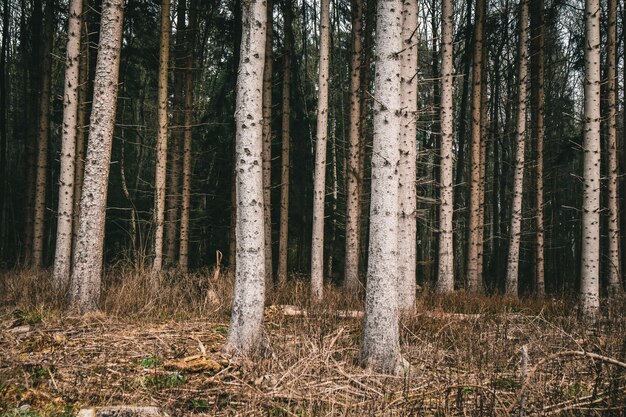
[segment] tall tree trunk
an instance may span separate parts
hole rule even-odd
[[[454,260],[453,237],[453,130],[453,31],[454,21],[452,0],[443,0],[442,7],[442,35],[441,48],[442,54],[441,77],[441,105],[440,112],[441,138],[440,171],[440,198],[439,233],[439,267],[437,291],[441,293],[449,293],[454,291]]]
[[[45,223],[46,203],[46,193],[48,158],[50,119],[50,93],[52,62],[51,58],[54,33],[54,1],[48,1],[45,6],[44,33],[44,39],[42,49],[42,70],[40,96],[38,145],[37,153],[36,185],[34,211],[33,250],[33,259],[32,263],[35,268],[43,268],[44,256]]]
[[[168,130],[168,72],[170,37],[170,0],[162,0],[161,7],[161,31],[159,61],[159,71],[157,97],[157,133],[156,156],[155,191],[154,221],[155,225],[153,273],[158,273],[162,270],[163,258],[163,244],[167,164]]]
[[[583,314],[590,318],[594,317],[598,314],[599,306],[600,231],[600,130],[600,15],[601,11],[599,0],[585,0],[585,56],[584,114],[583,163],[582,235],[581,260],[581,279],[580,292]]]
[[[361,352],[361,360],[364,366],[388,373],[402,373],[405,369],[405,363],[401,356],[399,338],[397,285],[398,263],[398,193],[399,137],[401,122],[400,111],[400,79],[401,67],[397,51],[402,50],[402,4],[400,0],[379,0],[378,7],[376,33],[376,56],[374,120],[374,135],[372,165],[372,185],[370,217],[370,236],[364,325]]]
[[[608,32],[607,71],[608,81],[607,85],[608,91],[608,177],[609,233],[608,251],[609,271],[608,277],[609,291],[613,296],[622,292],[620,250],[619,197],[618,189],[619,179],[617,133],[617,104],[616,100],[617,86],[616,80],[617,72],[617,0],[608,0]]]
[[[242,1],[242,22],[243,32],[237,84],[237,99],[235,115],[236,125],[237,218],[236,231],[236,279],[231,321],[225,348],[227,352],[249,356],[259,353],[263,345],[263,332],[262,328],[265,291],[264,223],[262,158],[263,124],[262,99],[266,33],[266,2],[259,0]]]
[[[71,308],[80,312],[97,311],[100,289],[103,257],[105,214],[112,141],[114,130],[123,21],[123,0],[106,0],[102,3],[100,38],[94,83],[94,93],[92,105],[83,190],[81,201],[78,234],[73,259],[73,268],[69,294]]]
[[[186,23],[186,0],[178,0],[176,15],[176,28],[174,53],[173,114],[172,143],[168,150],[169,166],[167,201],[167,209],[166,213],[167,219],[165,223],[166,248],[164,260],[164,265],[173,266],[176,262],[177,236],[181,195],[180,189],[181,169],[181,147],[183,143],[184,127],[184,99],[185,57],[187,50],[185,43]]]
[[[60,171],[57,234],[53,276],[53,287],[58,291],[66,288],[69,282],[71,261],[74,190],[76,141],[77,137],[79,103],[78,98],[80,62],[81,29],[83,0],[72,0],[69,5],[68,34],[66,53],[62,145],[60,159],[61,166]]]
[[[518,95],[518,108],[516,133],[517,137],[513,187],[513,196],[511,214],[510,236],[505,293],[510,296],[518,297],[519,258],[521,233],[523,185],[525,155],[526,127],[527,82],[528,72],[528,0],[520,0],[519,32],[519,53],[518,80],[519,84]]]
[[[416,212],[417,208],[416,197],[416,175],[417,151],[416,147],[417,117],[417,89],[418,53],[417,24],[418,5],[416,0],[403,0],[402,19],[402,39],[400,60],[401,70],[400,87],[401,101],[400,106],[402,114],[399,136],[399,171],[398,176],[399,184],[398,195],[399,199],[398,224],[398,253],[402,254],[398,259],[398,305],[401,311],[415,308],[416,270],[417,238],[416,233]]]
[[[483,277],[484,247],[485,217],[485,201],[487,158],[487,143],[489,122],[487,84],[488,67],[487,47],[483,47],[482,56],[483,67],[481,85],[481,113],[480,120],[481,128],[480,158],[479,203],[479,212],[478,223],[480,226],[478,229],[478,237],[477,241],[478,245],[476,268],[478,277]],[[485,39],[485,28],[483,25],[483,39]]]
[[[188,17],[189,22],[186,39],[187,53],[186,53],[184,89],[184,120],[182,194],[181,211],[180,239],[179,254],[179,264],[182,272],[187,272],[189,265],[189,240],[190,230],[189,225],[190,221],[191,193],[192,161],[192,149],[193,101],[193,76],[194,48],[196,40],[197,24],[197,0],[190,0],[189,6]]]
[[[7,135],[8,125],[7,121],[9,96],[9,90],[8,86],[9,74],[7,63],[10,58],[9,50],[10,38],[9,18],[11,10],[10,5],[8,0],[4,0],[3,4],[2,27],[2,41],[0,53],[0,262],[4,255],[7,230],[7,223],[5,219],[6,214],[6,210],[5,206],[7,170]]]
[[[361,86],[362,36],[363,0],[351,0],[352,27],[351,36],[352,47],[350,67],[350,82],[349,91],[350,97],[349,138],[347,185],[346,220],[346,240],[344,270],[345,275],[344,282],[344,288],[353,291],[359,287],[359,263],[361,247],[361,229],[360,225],[361,209],[360,177],[361,165],[361,142],[366,139],[360,134],[361,112],[360,88]]]
[[[313,207],[312,250],[311,259],[311,302],[316,303],[321,302],[323,297],[324,250],[324,208],[326,189],[326,153],[328,134],[328,90],[330,43],[330,19],[329,14],[330,0],[321,0],[320,33],[320,57],[319,66],[316,143]]]
[[[473,72],[472,93],[472,115],[471,138],[470,200],[469,209],[469,236],[467,262],[467,289],[471,292],[483,292],[483,276],[478,274],[479,249],[482,244],[480,237],[480,229],[484,226],[479,222],[480,212],[480,181],[481,111],[482,74],[483,66],[482,58],[483,40],[483,29],[486,10],[486,0],[477,0],[475,17],[474,36]]]
[[[535,295],[539,298],[545,297],[544,255],[544,248],[543,173],[543,147],[545,131],[544,123],[545,111],[545,92],[544,88],[545,68],[545,33],[544,0],[534,0],[531,9],[531,44],[532,52],[531,57],[532,103],[533,136],[536,146],[536,208],[536,253],[535,276]]]
[[[281,167],[281,187],[280,210],[279,241],[278,274],[278,281],[281,285],[286,283],[287,277],[288,254],[289,196],[290,154],[290,144],[291,140],[290,136],[291,90],[291,68],[293,41],[292,16],[292,0],[283,0],[284,26],[283,55],[283,83],[282,114],[282,144]]]
[[[264,199],[264,218],[265,254],[266,292],[269,292],[273,285],[272,233],[271,198],[271,176],[272,154],[271,149],[273,133],[272,132],[272,100],[273,44],[273,7],[272,0],[267,0],[267,18],[266,41],[266,49],[263,84],[263,177]]]

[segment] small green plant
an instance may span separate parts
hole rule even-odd
[[[197,400],[191,399],[190,402],[190,406],[195,410],[201,410],[208,409],[210,405],[208,401],[206,400]]]
[[[155,367],[159,366],[163,364],[163,358],[157,355],[151,355],[139,361],[139,365],[145,368]]]
[[[166,388],[170,388],[182,385],[187,381],[183,373],[177,372],[169,372],[167,373],[160,373],[152,375],[143,376],[135,379],[135,383],[140,386],[146,388],[151,387],[160,390]]]
[[[228,333],[228,328],[224,326],[219,326],[214,330],[218,333],[225,335]]]

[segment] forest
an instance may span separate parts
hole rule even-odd
[[[1,0],[0,101],[0,415],[9,417],[269,415],[621,415],[626,409],[626,260],[626,176],[626,1],[596,0]]]

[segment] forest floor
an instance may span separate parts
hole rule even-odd
[[[573,303],[558,301],[517,300],[456,294],[445,298],[427,293],[421,294],[416,311],[401,318],[401,351],[412,366],[409,376],[395,377],[376,374],[357,365],[362,322],[360,317],[340,317],[339,310],[360,311],[359,300],[341,301],[342,293],[329,287],[329,302],[324,309],[310,309],[305,304],[306,282],[298,281],[267,307],[264,326],[271,344],[272,356],[254,362],[226,357],[220,350],[228,330],[228,291],[172,308],[154,301],[136,304],[121,312],[120,294],[134,292],[130,286],[120,289],[109,283],[101,312],[81,317],[66,315],[40,292],[0,297],[0,416],[21,417],[72,416],[83,406],[114,405],[156,405],[173,416],[221,416],[250,415],[289,416],[511,415],[523,408],[528,415],[617,415],[626,411],[626,331],[625,302],[615,303],[604,311],[602,319],[590,325],[577,318]],[[5,278],[4,291],[13,291]]]

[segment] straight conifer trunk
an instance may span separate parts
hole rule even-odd
[[[348,134],[349,138],[347,184],[346,221],[346,241],[344,267],[344,287],[349,290],[359,289],[359,263],[361,248],[361,229],[360,225],[361,209],[361,188],[360,181],[362,168],[361,143],[365,138],[360,134],[361,128],[361,102],[360,98],[362,49],[362,30],[363,4],[362,0],[351,0],[352,10],[352,50],[350,66],[350,84],[349,89],[350,101],[349,130]]]
[[[376,99],[374,105],[374,135],[372,161],[372,184],[370,218],[370,232],[364,326],[361,350],[361,360],[363,365],[374,370],[387,373],[400,373],[405,370],[405,363],[401,357],[399,339],[397,283],[398,269],[398,192],[399,138],[401,122],[400,83],[401,66],[397,51],[402,50],[402,2],[398,0],[379,0],[377,12],[374,95]]]
[[[266,3],[261,0],[249,0],[242,3],[242,26],[241,57],[239,64],[235,117],[236,123],[236,194],[237,198],[236,249],[236,277],[231,322],[224,351],[245,356],[257,355],[264,346],[264,340],[262,327],[265,291],[264,223],[262,157],[263,125],[262,98],[266,35]]]
[[[608,0],[608,31],[607,72],[608,80],[607,84],[608,94],[608,150],[608,182],[607,186],[608,192],[609,220],[608,225],[609,231],[608,254],[609,267],[608,282],[610,295],[616,295],[622,292],[621,276],[619,206],[619,198],[618,187],[619,183],[617,129],[617,102],[616,98],[617,88],[617,61],[617,0]]]
[[[69,295],[71,308],[82,313],[97,310],[100,292],[103,257],[105,215],[112,142],[115,122],[121,44],[123,21],[123,0],[106,0],[102,3],[100,38],[94,83],[94,93],[92,105],[83,190],[81,200],[78,233],[73,259],[73,268]]]
[[[66,51],[62,145],[60,159],[61,166],[60,171],[56,250],[53,275],[53,286],[56,291],[65,289],[69,282],[70,276],[71,254],[73,235],[73,221],[75,165],[75,158],[78,127],[79,96],[80,47],[81,43],[82,0],[72,0],[70,4],[68,24],[68,38]]]
[[[271,196],[271,176],[272,154],[271,149],[273,133],[272,132],[272,106],[273,52],[273,25],[272,27],[273,11],[272,0],[267,0],[267,18],[266,41],[266,50],[263,83],[263,177],[264,199],[264,210],[265,258],[266,286],[266,293],[273,285],[272,235]]]
[[[599,0],[585,0],[585,74],[584,97],[583,175],[582,224],[581,277],[580,294],[583,314],[590,319],[596,317],[599,309],[600,225],[600,113],[600,18],[601,10]]]
[[[400,156],[399,163],[399,190],[398,233],[398,253],[403,254],[398,259],[398,303],[400,310],[408,310],[415,307],[417,234],[416,223],[417,198],[416,189],[417,151],[416,147],[417,117],[417,92],[418,50],[417,27],[418,0],[403,0],[402,21],[402,52],[400,57],[401,73],[401,105],[402,117],[400,122],[399,145]]]
[[[320,31],[321,35],[320,44],[320,54],[318,88],[317,123],[317,130],[315,164],[313,208],[312,251],[311,260],[311,300],[315,303],[321,302],[323,297],[324,248],[324,210],[326,182],[326,153],[328,134],[328,89],[329,67],[330,20],[329,16],[330,0],[321,0],[321,6]]]
[[[168,128],[168,77],[170,34],[170,0],[161,0],[161,23],[160,28],[161,32],[159,62],[159,73],[157,91],[157,132],[156,155],[155,192],[154,220],[155,224],[154,251],[154,258],[152,270],[154,274],[161,272],[163,261],[163,245],[167,166]]]
[[[516,135],[517,137],[515,163],[514,168],[512,211],[511,218],[510,236],[505,294],[510,296],[518,297],[519,256],[521,233],[523,185],[525,154],[526,130],[526,114],[527,92],[528,64],[528,0],[520,0],[519,32],[519,45],[518,107]]]
[[[439,269],[437,291],[441,293],[451,293],[454,289],[454,258],[453,235],[453,123],[453,31],[454,20],[452,0],[443,0],[442,9],[442,34],[441,49],[442,53],[441,82],[441,144],[440,167],[440,201],[439,232]]]

